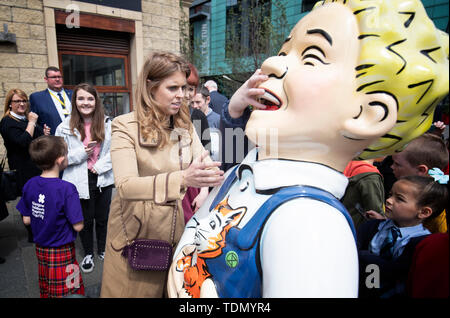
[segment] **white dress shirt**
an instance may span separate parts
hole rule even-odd
[[[64,89],[63,88],[60,92],[64,100],[65,101],[63,101],[67,110],[67,116],[65,116],[65,112],[58,97],[58,92],[54,91],[49,88],[47,88],[53,101],[56,108],[60,116],[61,120],[62,121],[71,114],[71,101]]]

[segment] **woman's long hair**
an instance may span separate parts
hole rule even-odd
[[[173,122],[173,128],[181,128],[191,131],[192,127],[189,111],[186,98],[183,99],[181,109],[174,115],[172,120],[160,110],[158,102],[153,98],[152,94],[161,84],[161,82],[178,71],[182,72],[187,78],[190,74],[190,70],[187,62],[182,58],[170,52],[154,52],[149,55],[145,62],[138,79],[136,90],[136,100],[135,109],[137,117],[144,140],[148,138],[151,132],[156,130],[158,132],[160,141],[159,146],[161,148],[168,142],[169,136],[169,125]]]
[[[72,108],[69,126],[73,135],[74,133],[74,129],[77,129],[81,136],[82,142],[86,137],[83,118],[80,114],[76,105],[77,93],[81,89],[93,95],[95,99],[95,108],[93,113],[92,122],[90,129],[91,137],[92,141],[96,141],[100,144],[105,139],[104,116],[104,110],[102,105],[100,99],[99,95],[96,89],[91,85],[87,83],[81,83],[76,86],[73,91],[71,103],[72,103]]]
[[[27,101],[27,105],[25,115],[26,118],[30,111],[30,107],[28,97],[26,93],[23,90],[15,88],[16,89],[10,89],[6,95],[4,105],[4,113],[3,117],[10,115],[10,110],[11,110],[10,106],[14,95],[17,95]]]

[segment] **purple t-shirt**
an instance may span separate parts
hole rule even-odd
[[[37,176],[30,179],[24,186],[23,191],[23,195],[16,207],[23,216],[27,216],[31,218],[31,227],[35,243],[45,247],[58,247],[75,241],[77,234],[72,225],[84,220],[78,193],[75,186],[73,184],[58,178],[45,178]]]

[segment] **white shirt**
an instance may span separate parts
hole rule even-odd
[[[263,276],[262,297],[358,297],[358,258],[356,244],[350,227],[344,216],[334,208],[327,204],[313,199],[302,198],[289,201],[276,209],[266,223],[261,235],[260,256]],[[231,208],[246,207],[246,212],[236,227],[243,228],[269,196],[260,193],[286,186],[299,185],[312,186],[325,190],[340,199],[345,192],[348,181],[343,174],[324,165],[308,162],[272,159],[256,161],[256,147],[247,156],[241,164],[241,176],[231,187],[227,193],[228,203]],[[196,228],[209,223],[209,216],[214,214],[209,212],[209,207],[218,191],[218,186],[211,193],[201,208],[187,224],[183,235],[178,245],[175,258],[185,244],[201,245],[202,236],[196,235]]]
[[[62,121],[68,116],[70,115],[71,111],[71,101],[63,88],[60,92],[58,92],[54,91],[49,88],[47,88],[49,92],[55,106],[59,114]],[[67,110],[66,111],[67,116],[64,115],[65,113],[61,104],[61,102],[58,97],[57,93],[61,93],[62,97],[63,97],[64,101],[63,101]]]
[[[396,227],[400,230],[400,234],[395,243],[392,249],[393,251],[392,255],[393,259],[397,258],[402,254],[404,249],[409,242],[411,238],[431,234],[431,232],[425,228],[422,223],[415,226],[407,227],[397,227],[395,223],[390,219],[387,220],[383,221],[378,225],[378,231],[373,237],[369,246],[369,250],[374,254],[379,255],[384,242],[388,235],[392,227]]]
[[[25,115],[19,115],[15,113],[11,110],[10,109],[10,114],[14,117],[20,120],[26,121],[25,120],[27,119]]]

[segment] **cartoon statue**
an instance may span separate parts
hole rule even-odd
[[[262,95],[275,111],[253,110],[246,127],[246,135],[259,147],[252,150],[237,168],[228,170],[223,185],[214,189],[200,210],[187,224],[176,251],[169,275],[168,289],[170,297],[358,297],[358,260],[352,221],[338,200],[343,196],[348,181],[341,172],[352,158],[366,159],[380,157],[399,151],[411,140],[424,133],[431,125],[435,106],[449,91],[448,35],[436,29],[419,0],[359,0],[317,2],[312,12],[298,22],[283,45],[278,56],[267,59],[262,66],[235,94],[230,101],[230,109],[240,103],[245,108],[250,97]]]

